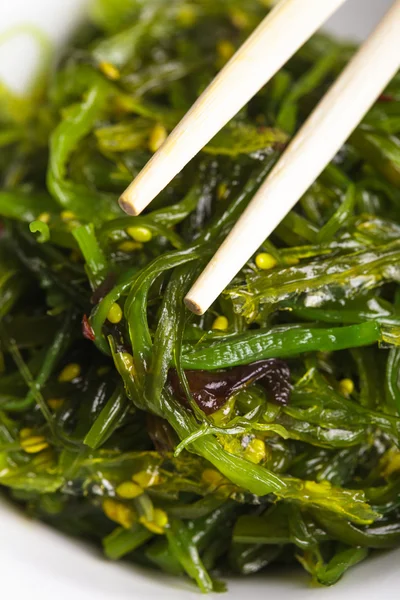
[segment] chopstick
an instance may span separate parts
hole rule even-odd
[[[215,255],[186,296],[185,302],[189,309],[198,314],[203,314],[307,190],[335,155],[400,68],[400,0],[397,0],[370,37],[357,53],[293,140]]]
[[[346,0],[281,0],[236,53],[199,98],[156,153],[122,195],[119,200],[121,208],[129,214],[138,215],[215,135],[280,69],[313,34]]]

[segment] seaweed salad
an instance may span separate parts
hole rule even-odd
[[[31,516],[100,547],[110,560],[122,559],[193,580],[203,592],[224,590],[223,577],[232,573],[248,575],[264,569],[267,586],[269,569],[300,564],[317,584],[330,585],[370,553],[400,546],[400,77],[396,77],[330,165],[204,316],[195,316],[184,309],[184,295],[281,155],[290,139],[353,54],[354,48],[317,34],[200,153],[139,218],[124,215],[117,199],[209,82],[268,11],[268,2],[246,0],[95,0],[89,19],[64,47],[55,67],[48,68],[26,98],[15,97],[3,87],[0,94],[0,484],[2,492]]]

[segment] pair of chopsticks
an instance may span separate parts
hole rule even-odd
[[[197,314],[203,314],[312,184],[332,159],[400,68],[400,0],[396,1],[373,33],[360,49],[292,141],[243,214],[185,298],[187,307]],[[346,0],[281,0],[221,71],[173,131],[168,138],[120,198],[120,205],[129,214],[138,215],[172,179],[259,90]]]

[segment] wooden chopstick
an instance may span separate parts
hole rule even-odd
[[[123,210],[129,214],[138,215],[153,199],[214,136],[280,69],[345,0],[281,0],[221,71],[172,132],[168,138],[122,195],[119,201]]]
[[[358,52],[293,140],[215,255],[186,296],[185,302],[189,309],[198,314],[203,314],[291,209],[332,159],[400,68],[400,0],[397,0],[374,32]]]

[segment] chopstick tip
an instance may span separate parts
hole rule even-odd
[[[204,314],[205,310],[194,300],[190,298],[189,294],[184,298],[184,302],[186,306],[189,310],[195,314],[200,316],[200,315]]]
[[[123,194],[119,199],[119,205],[124,212],[131,216],[138,216],[140,212],[136,210],[134,205],[131,200],[126,199]]]

